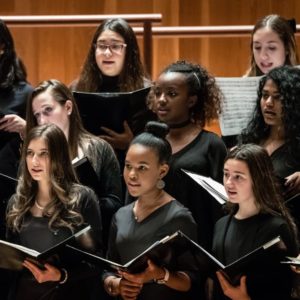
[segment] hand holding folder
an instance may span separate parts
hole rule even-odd
[[[50,261],[51,264],[51,258],[55,256],[59,258],[60,262],[64,260],[64,255],[68,255],[65,248],[67,244],[75,244],[78,239],[83,237],[91,228],[89,225],[73,235],[41,253],[30,248],[19,245],[2,240],[0,240],[0,268],[14,270],[21,270],[23,267],[23,261],[26,259],[35,264],[40,268],[43,269],[43,263]]]
[[[260,263],[263,258],[267,255],[276,257],[277,253],[285,247],[281,241],[280,237],[276,237],[255,249],[228,265],[225,265],[205,249],[180,231],[176,232],[157,241],[131,260],[124,264],[120,264],[79,249],[70,245],[65,246],[82,256],[83,259],[93,264],[98,265],[105,269],[124,271],[135,274],[143,271],[147,268],[149,259],[158,266],[165,267],[172,267],[172,259],[175,257],[182,257],[186,256],[187,270],[193,265],[193,270],[198,269],[200,272],[213,275],[217,270],[221,271],[230,282],[234,285],[238,283],[241,275],[246,271],[249,266]]]

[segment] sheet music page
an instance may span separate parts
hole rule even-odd
[[[222,205],[226,203],[227,199],[227,195],[224,186],[220,183],[216,181],[209,177],[207,177],[197,174],[181,169],[200,185],[205,189]]]
[[[257,95],[257,91],[259,83],[260,77],[217,77],[216,81],[222,92],[224,97],[222,107],[222,112],[219,117],[220,125],[221,132],[223,136],[233,135],[237,135],[241,133],[242,129],[246,127],[254,111]]]

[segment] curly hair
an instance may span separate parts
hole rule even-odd
[[[283,201],[278,183],[275,176],[271,159],[266,150],[260,146],[253,144],[244,144],[233,148],[228,154],[223,165],[230,159],[232,159],[244,162],[248,167],[252,182],[252,188],[255,199],[260,211],[260,213],[283,217],[289,225],[291,231],[294,235],[294,236],[297,241],[297,229],[293,219],[290,214]],[[227,202],[225,207],[232,213],[237,212],[238,204]]]
[[[0,56],[0,89],[12,89],[13,85],[18,82],[22,81],[26,81],[26,70],[24,65],[22,61],[18,58],[16,53],[13,39],[11,34],[9,30],[4,21],[0,19],[0,44],[3,52]]]
[[[120,18],[113,18],[105,21],[99,26],[94,34],[90,48],[77,84],[76,85],[75,89],[79,91],[92,92],[101,92],[101,89],[103,81],[103,75],[96,62],[95,53],[95,47],[97,40],[102,33],[107,30],[115,32],[124,38],[125,45],[127,43],[124,65],[118,79],[119,81],[119,88],[121,92],[133,91],[144,87],[144,78],[147,77],[141,61],[139,48],[135,34],[133,30],[125,20]]]
[[[256,105],[252,119],[249,121],[248,125],[242,132],[239,138],[239,143],[253,143],[260,144],[263,140],[267,139],[270,133],[270,125],[265,124],[260,104],[262,96],[263,88],[268,80],[272,80],[276,85],[281,96],[282,110],[282,120],[285,137],[285,142],[288,146],[288,150],[293,158],[296,160],[300,160],[300,151],[299,147],[300,141],[300,69],[289,66],[281,66],[273,69],[260,80]]]
[[[197,95],[197,101],[195,105],[190,109],[190,115],[192,120],[204,127],[206,122],[209,122],[218,117],[218,115],[221,111],[221,105],[222,95],[220,90],[216,83],[215,79],[205,68],[198,64],[194,64],[183,60],[171,64],[162,71],[160,75],[165,73],[172,72],[177,72],[183,74],[186,78],[186,82],[188,86],[189,91],[189,95],[194,96],[192,95]]]
[[[31,176],[28,169],[26,160],[28,147],[31,141],[35,139],[43,139],[47,145],[50,163],[50,196],[52,201],[47,205],[43,211],[44,216],[49,217],[49,228],[53,229],[56,227],[67,227],[72,230],[77,226],[83,224],[83,219],[77,208],[82,190],[82,186],[79,185],[75,172],[72,166],[66,138],[62,130],[54,124],[45,124],[47,125],[38,126],[32,129],[27,136],[24,144],[20,166],[20,177],[17,188],[17,192],[13,197],[13,206],[8,210],[7,217],[7,224],[14,231],[20,231],[22,225],[26,216],[34,204],[35,198],[38,192],[38,184]]]
[[[273,15],[268,15],[259,20],[254,27],[251,36],[251,40],[250,49],[251,53],[250,66],[245,75],[248,76],[259,76],[264,75],[258,67],[255,61],[253,51],[253,37],[256,32],[257,31],[263,28],[269,28],[278,35],[284,46],[286,52],[286,56],[285,65],[297,65],[299,61],[297,51],[297,47],[294,32],[296,32],[295,20],[287,20],[278,15],[272,14]]]

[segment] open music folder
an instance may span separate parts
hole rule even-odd
[[[220,183],[209,177],[203,176],[199,174],[194,173],[184,169],[180,169],[195,181],[201,186],[218,201],[221,205],[225,204],[228,200],[228,197],[225,190],[224,186]]]
[[[225,265],[205,249],[180,231],[176,231],[176,232],[154,243],[144,251],[123,265],[98,256],[82,250],[70,245],[66,246],[75,252],[81,254],[83,259],[93,264],[98,265],[105,269],[110,269],[126,271],[132,273],[138,273],[143,271],[147,266],[147,262],[149,259],[159,266],[171,266],[173,258],[186,255],[189,266],[194,265],[200,272],[204,272],[211,275],[218,270],[222,271],[227,278],[234,284],[238,283],[240,277],[245,271],[249,265],[252,265],[264,258],[264,255],[274,255],[269,249],[274,248],[276,244],[279,249],[285,248],[279,236],[267,242],[246,254],[230,264]]]
[[[73,92],[85,129],[90,132],[96,135],[104,134],[100,127],[103,126],[111,129],[119,133],[123,131],[123,122],[129,119],[138,112],[147,110],[146,98],[151,88],[152,87],[148,87],[130,92],[100,93]]]
[[[59,257],[59,261],[63,261],[65,255],[70,255],[64,251],[69,249],[65,248],[67,244],[76,244],[76,242],[91,230],[91,226],[86,226],[86,227],[64,240],[50,248],[42,252],[39,252],[27,247],[18,244],[12,243],[2,240],[0,240],[0,268],[14,270],[21,270],[23,267],[22,262],[27,259],[35,264],[40,268],[43,269],[43,264],[49,260],[54,256]]]

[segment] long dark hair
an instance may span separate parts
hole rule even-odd
[[[38,186],[37,182],[33,180],[28,170],[26,159],[28,146],[32,140],[40,138],[44,140],[48,149],[50,164],[50,190],[51,202],[44,208],[43,215],[49,217],[49,228],[62,227],[67,227],[72,230],[78,225],[83,224],[83,219],[81,215],[77,210],[82,186],[77,185],[78,181],[71,163],[71,159],[69,153],[67,140],[62,130],[54,124],[46,124],[44,125],[35,127],[30,131],[26,137],[23,148],[22,157],[20,165],[20,175],[17,188],[17,192],[13,197],[14,203],[8,212],[7,217],[7,223],[15,232],[20,230],[26,215],[34,204],[35,198],[38,191]]]
[[[253,193],[260,211],[260,213],[283,217],[289,225],[291,231],[294,235],[294,236],[297,241],[297,229],[294,221],[284,203],[280,189],[275,176],[271,159],[266,150],[260,146],[253,144],[244,144],[233,148],[228,154],[224,163],[225,164],[227,160],[232,159],[242,161],[247,165],[251,176]],[[229,211],[233,212],[237,210],[238,204],[234,204],[227,202],[226,206]]]
[[[144,87],[144,80],[146,76],[141,60],[139,48],[135,34],[133,30],[125,20],[120,18],[105,20],[97,29],[93,37],[90,48],[77,84],[75,89],[79,91],[94,92],[101,92],[101,88],[103,81],[101,70],[98,68],[95,57],[95,46],[98,38],[104,30],[109,30],[115,32],[122,36],[126,44],[127,44],[124,65],[119,76],[119,88],[121,92],[131,91],[139,89]]]
[[[26,70],[24,65],[22,61],[17,57],[16,53],[13,39],[11,34],[3,20],[0,19],[0,46],[4,52],[0,56],[0,89],[12,89],[13,85],[21,81],[26,81]]]
[[[281,96],[282,112],[282,120],[284,131],[285,142],[292,157],[296,160],[300,160],[300,151],[299,147],[300,141],[300,69],[289,66],[281,66],[273,69],[260,80],[255,110],[252,118],[245,129],[242,132],[239,138],[239,143],[254,143],[259,144],[269,136],[270,132],[270,126],[265,124],[260,104],[262,96],[263,88],[268,80],[272,80],[276,85]]]

